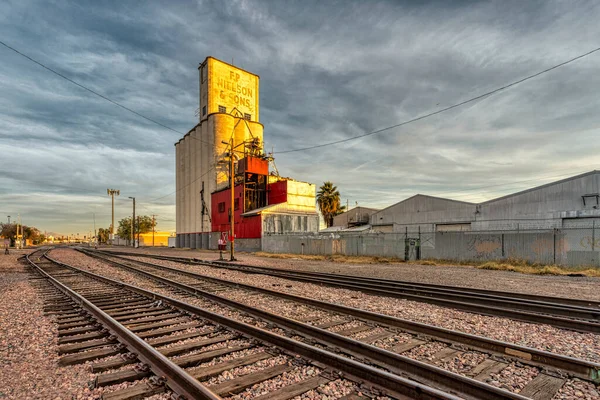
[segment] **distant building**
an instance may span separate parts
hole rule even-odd
[[[370,216],[380,210],[359,206],[358,206],[334,217],[333,222],[333,227],[340,227],[349,228],[366,225],[370,224]]]
[[[173,237],[173,233],[168,231],[157,231],[153,233],[150,232],[139,235],[139,246],[145,246],[143,247],[154,246],[158,247],[163,246],[168,246],[168,241],[169,237]]]
[[[371,215],[371,225],[373,230],[384,232],[402,232],[406,231],[417,232],[486,231],[568,228],[600,226],[600,170],[586,173],[561,180],[477,204],[419,194],[390,206]]]
[[[229,240],[229,215],[233,210],[236,247],[241,250],[261,250],[261,239],[264,234],[316,231],[318,227],[315,196],[315,185],[277,176],[269,171],[269,162],[272,158],[264,153],[263,126],[259,121],[259,76],[208,56],[199,67],[200,84],[199,97],[199,123],[175,144],[176,150],[176,247],[217,249],[219,239]],[[232,208],[229,159],[231,151],[235,160],[234,175],[234,199]]]

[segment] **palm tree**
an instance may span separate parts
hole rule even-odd
[[[327,228],[333,225],[333,217],[340,214],[345,210],[345,206],[341,206],[340,199],[340,194],[331,181],[326,181],[319,189],[317,193],[317,201],[320,210],[325,220]]]

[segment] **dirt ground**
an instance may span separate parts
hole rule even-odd
[[[464,265],[446,266],[399,263],[368,264],[335,262],[327,261],[303,260],[299,258],[286,258],[282,259],[259,256],[250,253],[236,252],[237,263],[242,263],[275,268],[314,271],[381,278],[414,282],[448,285],[493,290],[525,293],[600,301],[600,278],[544,275],[529,275],[506,271],[486,270]],[[205,260],[217,260],[219,256],[218,252],[214,251],[166,248],[142,248],[136,249],[120,247],[114,247],[114,251],[137,251],[143,253],[168,255],[186,257],[193,257]]]

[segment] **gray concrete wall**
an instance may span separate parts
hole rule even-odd
[[[549,230],[477,232],[433,232],[425,233],[409,232],[408,236],[401,233],[367,233],[357,234],[339,233],[296,235],[266,235],[262,240],[262,249],[267,252],[280,253],[327,255],[340,254],[354,256],[371,256],[403,258],[416,259],[419,252],[415,248],[419,243],[420,259],[433,259],[462,261],[521,260],[543,264],[556,264],[566,266],[587,266],[600,267],[600,224],[599,227]]]
[[[241,251],[250,252],[261,251],[261,238],[256,238],[254,239],[235,239],[235,251]],[[218,242],[220,235],[218,232],[208,234],[208,248],[212,250],[218,250]],[[227,248],[226,252],[230,252],[230,244],[231,243],[227,242]]]

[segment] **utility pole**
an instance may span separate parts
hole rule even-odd
[[[111,245],[113,244],[114,236],[114,199],[115,195],[120,195],[120,190],[114,189],[107,189],[107,193],[112,199],[112,218],[111,231],[111,235],[110,239]]]
[[[230,151],[229,155],[230,161],[230,184],[231,194],[230,217],[230,261],[235,261],[234,252],[234,242],[235,238],[234,221],[234,209],[235,193],[234,188],[235,182],[234,159],[233,155],[234,147],[234,139],[232,134],[230,145]]]
[[[349,200],[347,199],[346,211],[347,217],[347,230],[349,227]]]
[[[138,215],[137,220],[138,230],[137,234],[138,238],[137,236],[138,247],[139,247],[140,241],[140,228],[139,230],[140,222],[140,218]]]
[[[152,217],[152,247],[156,246],[155,245],[155,219],[156,215],[153,214]]]
[[[133,200],[133,215],[131,225],[131,231],[132,245],[135,249],[135,217],[136,219],[135,211],[136,201],[135,197],[128,197]],[[139,222],[138,224],[138,229],[139,227]]]
[[[20,227],[21,217],[20,219],[20,214],[18,214],[18,218],[17,222],[16,231],[17,240],[15,243],[16,247],[20,249],[22,246],[22,242],[20,233],[19,232],[21,228],[21,232],[22,230],[22,226]],[[17,245],[18,242],[18,247]]]

